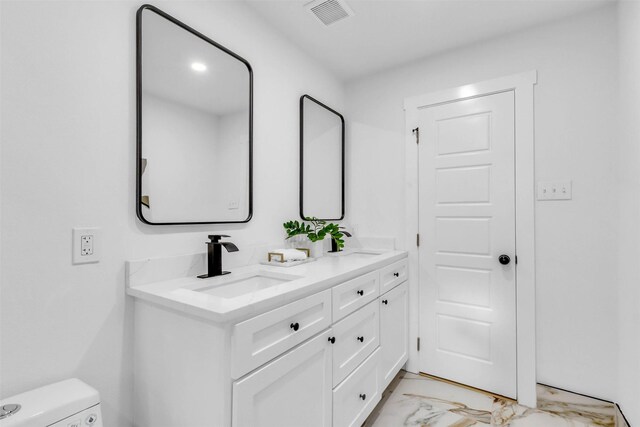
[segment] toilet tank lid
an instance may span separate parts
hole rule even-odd
[[[0,427],[18,427],[38,425],[47,426],[97,404],[100,403],[99,393],[94,389],[80,380],[73,378],[38,388],[0,400],[0,407],[11,404],[21,404],[20,410],[6,418],[0,420]]]

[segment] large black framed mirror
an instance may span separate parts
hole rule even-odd
[[[345,210],[345,121],[343,115],[309,95],[305,94],[300,99],[300,215],[303,219],[313,217],[324,220],[344,220]]]
[[[253,113],[253,75],[251,65],[243,58],[168,14],[151,5],[143,5],[137,11],[137,85],[137,158],[136,213],[141,222],[153,225],[234,223],[249,222],[253,211],[253,171],[252,167]]]

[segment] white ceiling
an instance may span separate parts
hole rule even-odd
[[[455,48],[563,18],[615,2],[615,0],[346,0],[356,15],[326,27],[304,7],[308,0],[245,0],[255,11],[292,41],[342,78],[346,80]]]

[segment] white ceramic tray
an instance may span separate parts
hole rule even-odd
[[[304,264],[316,261],[318,259],[314,258],[306,258],[308,259],[297,261],[284,262],[274,261],[261,261],[260,264],[286,268]]]

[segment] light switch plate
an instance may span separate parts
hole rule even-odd
[[[562,181],[542,181],[538,182],[537,191],[537,200],[572,200],[572,180],[564,180]]]
[[[99,246],[101,242],[100,228],[96,227],[79,228],[73,228],[72,260],[73,264],[97,263],[100,259],[100,250]]]

